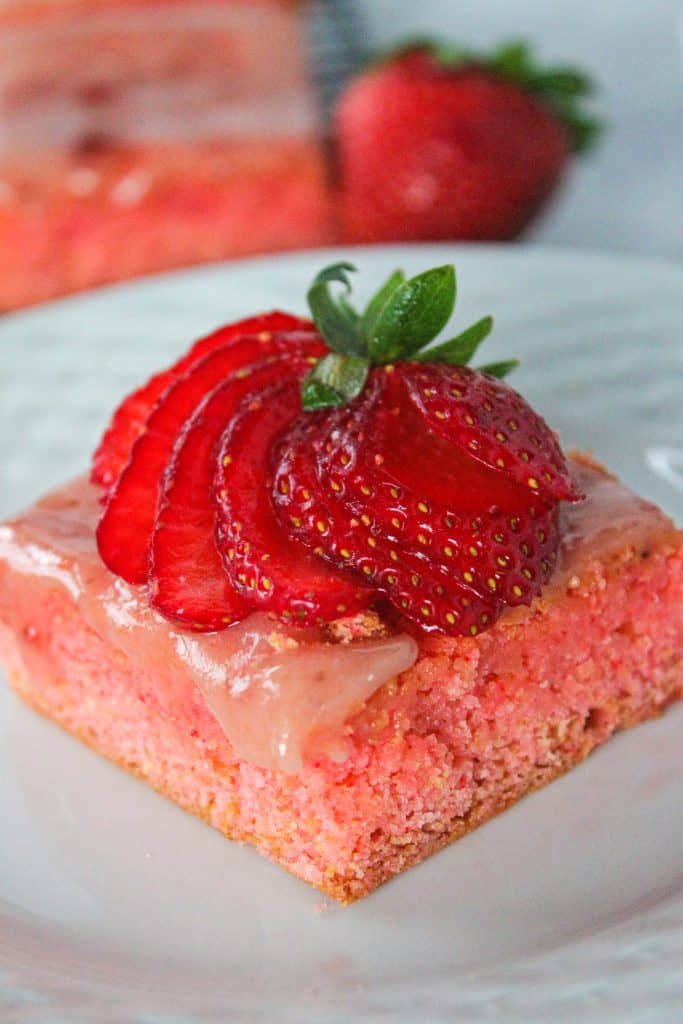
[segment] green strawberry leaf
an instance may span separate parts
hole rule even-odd
[[[563,116],[563,120],[571,132],[573,141],[573,151],[577,153],[584,153],[591,150],[605,130],[605,122],[598,119],[580,115],[574,112],[566,112]]]
[[[422,350],[413,358],[417,361],[439,362],[451,365],[467,365],[477,350],[482,341],[490,334],[493,326],[493,317],[487,316],[478,321],[453,338],[433,347]]]
[[[347,262],[339,262],[323,269],[316,277],[307,294],[308,304],[314,321],[321,335],[332,350],[339,353],[361,355],[365,354],[365,343],[359,325],[359,317],[344,297],[342,301],[335,300],[330,289],[330,283],[337,282],[345,285],[347,296],[352,288],[346,272],[355,272],[356,267]]]
[[[302,407],[305,413],[325,408],[337,407],[345,404],[340,395],[332,388],[320,381],[306,377],[302,383],[301,392]]]
[[[374,364],[389,363],[397,359],[406,359],[429,343],[447,323],[453,311],[456,295],[456,282],[454,266],[444,265],[427,271],[407,280],[394,289],[382,307],[372,326],[371,332],[367,339],[367,350]]]
[[[574,97],[589,96],[594,90],[593,83],[589,76],[577,69],[560,67],[545,71],[536,72],[534,82],[536,91],[549,93],[558,96],[563,96],[567,98]]]
[[[497,362],[484,365],[476,368],[478,372],[485,373],[501,379],[519,366],[519,360],[515,359]]]
[[[500,45],[498,49],[489,57],[489,65],[496,68],[498,72],[511,78],[520,79],[526,79],[535,69],[529,44],[524,40],[508,40]]]
[[[405,276],[402,270],[396,269],[370,300],[361,318],[361,328],[367,341],[373,331],[375,323],[385,304],[398,287],[405,282]]]
[[[343,293],[338,296],[338,305],[349,319],[351,321],[356,324],[361,320],[361,316],[355,308],[351,304],[346,297]]]
[[[362,314],[358,313],[348,298],[351,288],[348,273],[356,269],[350,263],[340,262],[323,269],[316,277],[308,293],[309,304],[318,328],[331,351],[318,360],[301,382],[301,398],[304,411],[344,406],[362,393],[371,367],[397,361],[438,362],[449,365],[467,365],[492,328],[494,320],[489,316],[483,317],[456,336],[434,345],[429,345],[450,319],[456,299],[456,278],[454,265],[445,265],[428,270],[407,280],[402,270],[395,270],[370,300]],[[483,366],[481,370],[501,377],[517,365],[517,360]],[[342,284],[346,290],[335,297],[331,291],[331,284]]]
[[[361,393],[364,387],[370,367],[369,360],[358,356],[331,353],[320,359],[302,381],[301,392],[303,410],[307,411],[344,405],[351,401]]]

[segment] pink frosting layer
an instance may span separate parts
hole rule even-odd
[[[321,750],[341,761],[346,754],[341,725],[360,710],[378,688],[414,663],[419,655],[417,642],[407,634],[342,643],[327,643],[320,632],[288,629],[260,612],[220,634],[197,634],[173,626],[150,608],[144,588],[132,587],[112,575],[102,564],[94,543],[94,526],[99,510],[96,490],[82,478],[45,497],[21,515],[0,527],[0,615],[25,641],[26,660],[38,674],[42,666],[35,653],[42,597],[60,587],[96,632],[157,681],[164,704],[179,718],[186,712],[188,675],[192,678],[238,755],[261,767],[298,771],[309,753]],[[627,547],[646,548],[673,530],[672,524],[659,510],[589,464],[577,461],[574,469],[587,497],[585,503],[563,507],[561,549],[557,570],[538,601],[554,601],[579,583],[581,575],[595,558],[606,564]],[[529,615],[528,609],[513,609],[500,621]]]

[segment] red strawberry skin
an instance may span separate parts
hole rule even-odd
[[[225,571],[215,537],[216,531],[213,485],[218,445],[226,426],[237,413],[244,398],[253,395],[291,375],[299,375],[309,365],[303,360],[274,358],[234,372],[208,394],[181,429],[165,471],[159,498],[152,542],[150,577],[153,606],[167,617],[186,623],[198,630],[219,630],[248,614],[249,607],[238,594]]]
[[[149,415],[157,401],[168,387],[208,353],[242,336],[287,331],[313,330],[314,326],[311,321],[278,311],[274,311],[227,325],[196,342],[189,351],[171,367],[155,375],[144,385],[127,396],[115,411],[111,421],[93,457],[91,476],[92,481],[108,489],[113,485],[127,461],[133,444],[141,432]]]
[[[373,590],[363,583],[361,577],[335,570],[316,554],[291,541],[279,522],[273,502],[271,452],[278,452],[278,439],[285,429],[300,418],[301,401],[298,381],[294,380],[271,388],[243,406],[227,427],[216,459],[215,497],[218,510],[217,523],[218,544],[224,559],[225,568],[235,589],[256,605],[273,610],[285,621],[307,626],[366,609],[375,597]]]
[[[135,441],[130,458],[117,480],[97,529],[98,549],[105,564],[129,583],[140,584],[147,581],[151,546],[158,498],[164,472],[181,429],[209,391],[221,383],[228,375],[264,358],[288,353],[318,356],[324,351],[317,334],[311,332],[271,334],[267,333],[238,339],[210,352],[197,362],[187,374],[174,381],[154,408],[145,425],[145,430]]]
[[[540,100],[518,86],[471,65],[454,71],[441,67],[429,52],[413,51],[368,71],[352,82],[337,104],[335,127],[341,185],[340,212],[345,242],[446,239],[503,240],[517,236],[544,204],[558,184],[569,159],[571,142],[567,129]]]
[[[548,426],[519,394],[506,384],[490,376],[462,366],[405,363],[396,368],[395,375],[404,385],[422,419],[435,434],[447,441],[452,450],[465,452],[469,456],[544,498],[555,501],[574,500],[579,496],[556,438]]]
[[[473,635],[494,622],[506,606],[531,603],[552,571],[557,543],[556,501],[547,504],[522,481],[517,482],[496,467],[490,467],[476,459],[462,445],[446,443],[431,431],[411,401],[398,367],[394,370],[375,369],[362,399],[348,407],[300,420],[283,436],[273,484],[273,494],[282,527],[295,540],[319,552],[336,566],[358,572],[392,603],[401,616],[421,631]],[[423,370],[417,364],[400,364],[406,375]],[[527,426],[518,410],[520,430]],[[447,368],[457,381],[456,368]]]

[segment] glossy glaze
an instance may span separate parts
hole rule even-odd
[[[180,715],[187,700],[187,679],[190,675],[239,756],[263,766],[298,771],[308,751],[321,746],[333,757],[345,757],[342,726],[384,682],[413,665],[419,653],[416,641],[404,634],[343,644],[327,642],[319,631],[289,629],[263,613],[255,614],[224,632],[200,635],[173,626],[150,608],[144,588],[131,586],[111,574],[103,565],[96,550],[93,530],[99,511],[98,492],[82,478],[49,495],[0,529],[0,614],[25,640],[25,654],[39,673],[40,593],[61,586],[96,632],[157,681],[167,708]],[[645,550],[655,537],[673,529],[669,520],[658,510],[585,461],[575,461],[574,470],[588,497],[583,503],[562,507],[562,539],[557,569],[540,600],[547,601],[576,584],[581,571],[596,557],[605,562],[629,545]],[[510,611],[517,618],[525,609]]]
[[[159,681],[166,705],[181,714],[188,675],[193,679],[239,755],[264,766],[296,771],[301,765],[305,748],[317,738],[333,733],[386,680],[409,667],[417,657],[417,643],[405,634],[344,644],[327,643],[319,632],[291,630],[263,614],[256,614],[222,633],[199,634],[176,628],[150,608],[144,588],[132,586],[111,574],[102,564],[94,543],[94,525],[99,513],[98,492],[82,478],[44,498],[18,518],[0,528],[0,616],[26,639],[26,657],[35,661],[41,590],[63,587],[97,634],[123,651],[137,665]],[[343,756],[335,745],[332,756]]]

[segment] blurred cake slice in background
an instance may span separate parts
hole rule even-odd
[[[106,282],[192,263],[262,252],[324,244],[331,240],[330,213],[316,104],[307,66],[305,5],[277,0],[219,0],[147,2],[140,0],[59,0],[55,2],[17,3],[0,8],[0,309],[9,309]]]

